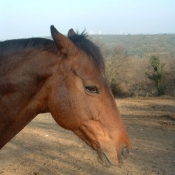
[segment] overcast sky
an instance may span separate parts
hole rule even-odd
[[[81,32],[82,30],[86,29],[88,33],[103,34],[138,34],[142,33],[144,34],[171,33],[175,33],[175,0],[1,0],[0,5],[0,40],[20,38],[35,37],[50,36],[50,25],[54,25],[61,33],[66,34],[69,29],[72,28]]]

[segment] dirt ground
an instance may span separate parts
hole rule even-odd
[[[148,99],[121,99],[117,100],[117,103],[121,112],[132,142],[132,149],[128,158],[121,167],[115,166],[108,168],[101,166],[96,159],[97,156],[95,151],[94,151],[78,138],[71,132],[63,129],[55,123],[50,114],[40,114],[12,140],[8,144],[4,146],[0,152],[0,175],[117,175],[175,175],[175,98],[153,98]]]

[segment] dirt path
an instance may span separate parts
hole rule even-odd
[[[122,166],[123,167],[116,167],[106,168],[101,166],[97,161],[95,152],[85,144],[71,132],[60,128],[53,120],[50,114],[45,114],[39,115],[0,151],[0,175],[117,175],[175,175],[175,99],[127,99],[117,100],[117,102],[132,141],[132,150],[128,158]]]

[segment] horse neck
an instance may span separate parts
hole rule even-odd
[[[52,54],[48,54],[47,52],[40,52],[32,51],[27,53],[24,52],[19,54],[13,54],[13,60],[8,58],[12,55],[5,58],[1,57],[1,61],[3,59],[9,60],[1,63],[0,69],[0,139],[1,141],[0,148],[10,140],[15,135],[22,129],[39,113],[48,111],[47,106],[47,101],[48,89],[47,83],[48,79],[52,76],[53,67],[56,63],[58,58]],[[13,68],[9,67],[13,65]]]

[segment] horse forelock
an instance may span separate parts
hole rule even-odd
[[[93,42],[88,39],[88,36],[86,32],[84,30],[80,35],[77,31],[77,34],[72,36],[68,37],[79,49],[84,51],[87,55],[91,57],[93,61],[94,61],[97,68],[104,71],[104,62],[103,57],[101,53],[100,48],[93,43]]]

